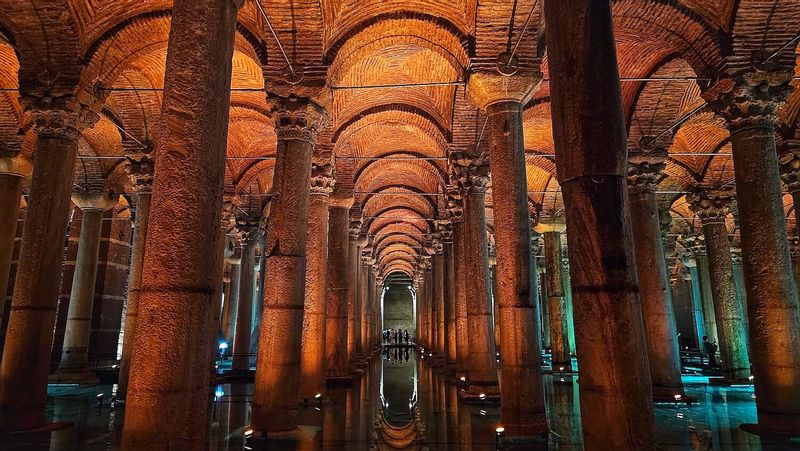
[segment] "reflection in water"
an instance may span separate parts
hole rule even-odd
[[[581,421],[579,411],[578,378],[544,375],[550,432],[548,443],[512,443],[497,436],[496,430],[500,425],[498,407],[464,404],[459,398],[460,388],[431,365],[429,356],[417,357],[413,349],[399,346],[385,349],[364,371],[355,375],[350,387],[329,387],[323,400],[300,400],[299,416],[301,424],[294,439],[280,442],[246,443],[242,434],[248,426],[253,388],[252,384],[223,384],[212,388],[214,402],[209,407],[209,451],[224,451],[254,449],[316,451],[321,450],[435,450],[458,451],[555,449],[566,450],[582,450]],[[695,406],[661,404],[656,406],[657,438],[662,449],[691,450],[757,450],[800,449],[800,441],[768,443],[739,429],[739,425],[756,420],[755,405],[750,388],[710,387],[703,378],[685,377],[684,382],[688,394],[699,400]],[[0,450],[118,450],[125,408],[113,402],[112,387],[50,386],[48,412],[50,420],[75,422],[74,427],[46,433],[0,438]]]

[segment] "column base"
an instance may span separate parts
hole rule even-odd
[[[552,375],[561,374],[572,374],[576,373],[572,368],[571,363],[561,362],[552,362],[550,370],[544,370],[545,374],[554,374]]]
[[[348,388],[354,386],[354,377],[351,375],[344,376],[330,376],[326,377],[326,387],[341,387]]]
[[[466,390],[460,390],[459,393],[460,398],[467,404],[490,405],[499,405],[501,400],[499,385],[495,382],[479,382],[469,381]]]
[[[729,387],[734,386],[753,386],[753,381],[748,379],[731,379],[723,377],[709,377],[708,379],[709,385],[716,386],[725,386]]]
[[[769,415],[767,420],[760,418],[760,423],[746,423],[741,425],[740,429],[744,431],[761,437],[777,439],[788,439],[800,437],[800,416],[778,415]],[[759,413],[759,417],[763,417],[763,413]]]
[[[546,420],[543,416],[541,421],[535,424],[523,424],[517,425],[504,423],[501,427],[505,430],[500,433],[496,433],[501,444],[508,444],[514,446],[519,445],[525,449],[547,449],[547,438],[549,434],[549,428]]]
[[[99,383],[99,379],[95,373],[87,369],[63,370],[59,370],[48,376],[48,382],[52,384],[69,384],[94,385]]]
[[[13,438],[17,436],[23,436],[31,434],[36,434],[49,433],[55,431],[66,429],[74,427],[74,423],[70,422],[47,422],[35,428],[20,430],[15,430],[13,431],[9,430],[0,432],[0,441],[2,441],[4,437]]]

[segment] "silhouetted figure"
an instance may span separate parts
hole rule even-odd
[[[408,345],[409,344],[410,336],[407,329],[405,329],[404,334],[404,340],[406,345]]]
[[[716,368],[717,366],[716,356],[717,346],[715,343],[709,341],[708,336],[702,336],[703,346],[703,351],[707,354],[708,362],[708,366],[711,368]]]

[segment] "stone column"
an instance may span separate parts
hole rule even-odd
[[[358,240],[360,233],[361,225],[361,221],[353,209],[351,209],[349,228],[348,273],[347,312],[347,348],[348,360],[351,371],[355,371],[357,362],[360,358],[360,316],[359,279],[358,268],[360,257],[360,252],[358,246]]]
[[[367,235],[362,233],[359,238],[359,254],[358,265],[360,285],[359,283],[360,302],[361,332],[361,340],[362,360],[365,362],[370,357],[372,349],[372,331],[373,327],[372,292],[370,282],[370,271],[365,261],[365,257],[371,254],[371,250],[367,250],[365,247],[367,243]]]
[[[544,232],[544,239],[547,289],[552,367],[553,372],[559,371],[562,366],[565,370],[572,371],[571,363],[568,328],[567,323],[567,312],[562,269],[562,256],[561,233],[553,231]]]
[[[777,64],[773,67],[744,70],[709,87],[703,95],[729,124],[733,157],[738,205],[747,301],[749,311],[753,370],[759,425],[749,430],[800,433],[800,315],[798,311],[798,290],[791,276],[791,267],[775,143],[776,110],[791,90],[789,83],[794,73],[794,69]]]
[[[470,99],[488,114],[486,129],[493,186],[494,230],[496,262],[494,299],[498,314],[496,319],[499,329],[501,360],[501,417],[508,436],[542,436],[548,433],[544,397],[541,378],[541,347],[536,337],[540,335],[536,318],[539,314],[532,273],[531,240],[522,116],[523,103],[541,77],[537,67],[533,70],[527,68],[510,77],[491,72],[476,72],[471,75],[467,89]],[[568,346],[565,360],[569,361]]]
[[[716,192],[712,190],[700,189],[686,197],[690,207],[701,220],[708,261],[717,332],[719,339],[719,348],[725,379],[732,381],[745,381],[750,374],[750,368],[745,327],[742,306],[737,297],[730,251],[730,243],[725,219],[729,212],[730,203],[733,199],[731,192]]]
[[[476,157],[465,154],[454,156],[455,162],[454,166],[462,192],[464,224],[464,258],[466,269],[465,287],[467,292],[466,301],[468,332],[468,353],[469,381],[470,390],[476,394],[498,392],[497,365],[494,341],[492,335],[492,319],[489,295],[488,253],[486,233],[485,202],[484,198],[488,179],[489,164],[485,155]]]
[[[649,154],[640,154],[631,157],[628,167],[628,187],[637,272],[648,359],[654,396],[655,400],[672,401],[675,394],[684,395],[681,377],[681,368],[674,309],[673,309],[655,192],[658,182],[662,180],[665,166],[666,152],[656,152]]]
[[[128,170],[130,180],[135,190],[133,238],[130,261],[128,281],[128,294],[126,304],[123,337],[123,344],[118,381],[117,399],[122,401],[126,400],[134,340],[137,325],[142,278],[144,257],[152,192],[152,187],[154,171],[154,162],[149,152],[143,152],[128,157],[129,166]]]
[[[446,331],[445,338],[445,361],[448,367],[448,372],[452,372],[457,360],[457,323],[456,318],[457,286],[463,282],[457,279],[454,266],[455,262],[453,236],[453,224],[448,211],[448,219],[441,222],[442,226],[442,235],[444,259],[446,269],[445,278],[445,323],[444,330]]]
[[[433,259],[431,255],[423,255],[423,280],[425,307],[424,317],[426,332],[426,351],[430,354],[435,352],[436,334],[435,328],[436,322],[436,310],[435,305],[433,275]]]
[[[157,158],[149,223],[139,306],[140,320],[136,326],[122,445],[124,449],[203,448],[206,441],[209,382],[212,351],[209,347],[213,302],[219,287],[214,285],[223,266],[214,258],[209,258],[208,250],[218,248],[225,166],[232,58],[238,3],[207,0],[176,0],[173,6],[169,45],[167,55],[161,133],[155,154]]]
[[[335,382],[349,379],[349,370],[347,356],[347,319],[348,263],[349,241],[349,210],[353,202],[353,198],[344,198],[332,197],[330,201],[326,295],[327,310],[326,315],[326,345],[327,379]]]
[[[89,369],[88,360],[89,339],[95,293],[95,284],[100,245],[103,216],[106,210],[114,207],[118,202],[119,195],[112,190],[105,192],[90,192],[73,194],[72,201],[82,211],[81,226],[72,284],[61,362],[55,373],[50,376],[51,380],[81,383],[96,383],[98,380],[94,372]]]
[[[709,262],[706,250],[705,239],[702,234],[698,233],[687,237],[686,241],[690,248],[694,256],[695,263],[693,276],[696,281],[696,286],[698,290],[700,307],[702,315],[704,333],[712,343],[719,343],[711,284],[711,279],[709,267]]]
[[[795,229],[789,231],[790,239],[790,253],[792,261],[792,267],[796,286],[800,289],[800,139],[784,139],[779,150],[779,162],[781,178],[792,199],[795,217]]]
[[[241,258],[239,268],[239,285],[237,295],[238,299],[235,323],[231,349],[232,359],[231,372],[240,375],[249,373],[250,367],[251,330],[253,319],[253,293],[255,285],[255,254],[256,246],[260,238],[258,222],[239,217],[236,227],[241,248]]]
[[[435,306],[435,317],[433,319],[435,326],[436,333],[435,342],[433,345],[436,355],[437,362],[442,362],[446,355],[446,317],[445,306],[446,300],[445,289],[446,271],[444,253],[444,248],[440,231],[437,226],[437,230],[434,234],[433,276],[434,290],[434,296],[433,303]]]
[[[14,153],[0,150],[0,211],[5,212],[0,218],[0,322],[4,316],[5,298],[7,292],[16,235],[23,181],[28,169],[21,158]],[[3,340],[0,336],[0,357],[2,353]]]
[[[467,300],[467,276],[466,272],[464,222],[461,193],[457,186],[447,185],[447,210],[452,222],[453,244],[453,258],[455,318],[454,332],[456,344],[456,350],[455,369],[457,377],[466,377],[468,370],[468,323],[466,306]]]
[[[312,163],[311,188],[309,205],[305,284],[305,294],[303,324],[301,336],[301,368],[299,396],[305,399],[313,399],[316,395],[325,393],[326,380],[326,283],[328,252],[329,202],[335,181],[333,177],[333,167],[328,161],[323,164]]]
[[[265,288],[260,335],[260,339],[264,346],[259,346],[252,412],[252,426],[257,432],[274,434],[293,431],[297,425],[297,409],[300,372],[301,335],[305,286],[306,258],[306,247],[312,155],[317,132],[324,125],[325,115],[321,107],[310,99],[281,98],[274,102],[275,123],[278,142],[273,188],[275,196],[270,207],[270,220],[265,249],[267,257],[264,275],[270,282]]]
[[[564,197],[574,308],[576,337],[580,371],[580,401],[584,446],[588,450],[623,449],[652,450],[656,448],[651,383],[646,352],[642,345],[645,341],[626,184],[627,138],[612,25],[610,2],[591,0],[544,0],[554,137],[558,178]],[[603,95],[597,96],[597,89],[602,89]]]
[[[29,194],[26,222],[23,232],[15,281],[11,311],[0,369],[0,431],[12,431],[36,428],[45,423],[46,390],[57,302],[60,286],[64,239],[71,208],[70,196],[73,188],[74,169],[81,130],[95,123],[98,117],[72,96],[57,97],[48,102],[23,95],[20,100],[33,120],[33,129],[36,136],[35,159]]]
[[[239,288],[241,281],[241,248],[237,248],[232,256],[227,259],[230,266],[230,278],[229,287],[226,300],[229,306],[227,313],[227,317],[223,315],[223,334],[228,344],[228,353],[232,353],[232,348],[235,330],[236,319],[238,315],[239,293]]]

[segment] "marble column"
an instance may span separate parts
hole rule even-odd
[[[423,273],[423,281],[425,305],[425,310],[424,315],[427,341],[426,350],[428,357],[432,357],[431,354],[435,352],[436,334],[435,328],[436,326],[436,311],[434,294],[433,265],[433,257],[430,255],[422,255],[424,267]]]
[[[580,372],[580,405],[585,450],[623,449],[656,450],[652,392],[646,349],[641,346],[645,341],[627,191],[627,136],[616,57],[610,2],[593,0],[545,0],[544,4],[554,136],[558,178],[564,199],[573,294],[576,338]]]
[[[544,232],[544,239],[546,270],[545,274],[547,283],[548,306],[550,333],[552,368],[553,372],[558,371],[563,367],[566,371],[572,371],[571,363],[569,339],[567,320],[567,312],[563,278],[561,233],[553,231]]]
[[[351,210],[349,229],[348,272],[347,313],[347,348],[348,360],[351,371],[355,371],[356,367],[356,363],[360,360],[360,307],[359,286],[360,280],[358,272],[358,267],[360,259],[360,252],[358,246],[358,241],[361,230],[361,219],[352,207]]]
[[[433,349],[435,350],[437,363],[442,363],[446,356],[446,314],[445,310],[446,296],[445,292],[446,270],[444,254],[444,248],[440,231],[437,226],[437,230],[434,236],[433,275],[434,291],[435,295],[433,300],[436,308],[435,315],[433,321],[435,322],[436,338]]]
[[[213,303],[219,287],[213,286],[223,265],[208,255],[208,249],[217,249],[222,204],[230,97],[231,68],[238,3],[207,0],[177,0],[173,3],[169,45],[167,52],[164,96],[161,117],[162,129],[156,151],[156,167],[144,262],[137,324],[134,342],[122,445],[124,449],[201,448],[205,446],[212,351],[209,347]]]
[[[74,170],[81,130],[97,122],[98,116],[71,95],[53,99],[48,103],[40,99],[23,95],[20,99],[32,121],[33,130],[36,135],[33,172],[30,185],[26,221],[22,236],[10,315],[0,370],[0,432],[30,429],[42,426],[45,422],[46,393],[51,349],[64,254],[63,245],[71,208],[70,196],[73,188]]]
[[[548,433],[541,373],[541,346],[536,338],[540,335],[536,318],[539,314],[531,267],[531,239],[522,115],[523,104],[541,78],[537,67],[521,69],[515,76],[509,77],[492,72],[476,72],[471,74],[467,90],[470,99],[487,114],[486,132],[493,187],[494,229],[496,264],[494,279],[496,288],[493,292],[497,315],[495,321],[499,327],[499,346],[501,355],[501,420],[508,436],[542,436]],[[565,360],[569,361],[568,346]]]
[[[253,294],[255,286],[255,250],[260,237],[258,221],[248,220],[244,218],[237,218],[236,230],[241,247],[241,258],[239,268],[239,284],[237,296],[238,300],[236,312],[236,318],[232,340],[231,353],[232,357],[231,372],[240,375],[248,374],[250,369],[251,328],[253,320]]]
[[[721,362],[726,379],[732,381],[746,381],[750,373],[750,368],[743,311],[736,292],[726,220],[733,197],[731,192],[720,192],[712,190],[700,189],[686,197],[690,207],[701,220],[708,261],[710,278]]]
[[[453,223],[448,215],[448,220],[441,222],[442,226],[442,236],[444,259],[446,269],[445,276],[445,323],[444,330],[446,331],[445,338],[445,362],[448,367],[448,372],[452,372],[455,366],[457,359],[457,323],[456,318],[457,286],[462,282],[456,278],[453,236]]]
[[[322,108],[311,100],[291,97],[278,99],[273,102],[278,143],[273,188],[275,196],[270,207],[270,219],[265,248],[266,258],[265,277],[271,282],[265,286],[262,319],[260,326],[260,341],[266,345],[259,346],[252,412],[252,428],[259,433],[286,433],[296,429],[301,349],[301,335],[305,286],[307,230],[312,156],[317,133],[327,119]]]
[[[681,367],[675,317],[671,296],[655,192],[657,184],[664,176],[666,153],[655,151],[650,154],[642,154],[632,155],[628,165],[628,191],[638,280],[648,359],[654,399],[665,401],[673,401],[674,396],[684,394],[681,376]]]
[[[333,167],[328,161],[323,164],[312,163],[311,188],[309,205],[305,284],[305,295],[303,322],[301,337],[301,368],[299,396],[304,399],[313,399],[316,395],[325,393],[326,378],[326,282],[328,254],[329,202],[335,181],[333,177]]]
[[[750,321],[750,340],[758,419],[758,424],[749,430],[800,434],[800,315],[798,311],[798,290],[791,276],[791,267],[775,142],[776,111],[791,90],[790,82],[794,74],[793,68],[776,64],[771,67],[743,71],[724,78],[707,89],[702,95],[727,122],[730,130],[739,217],[747,301]]]
[[[468,351],[469,347],[468,338],[467,295],[467,279],[465,253],[465,246],[464,221],[460,190],[456,186],[448,185],[447,190],[447,210],[452,222],[453,244],[453,259],[455,310],[455,321],[454,332],[456,344],[455,372],[457,377],[467,377],[468,369]]]
[[[135,194],[133,236],[128,279],[128,291],[126,304],[123,337],[123,344],[118,381],[117,399],[122,401],[126,400],[134,340],[138,317],[142,278],[144,257],[149,218],[154,170],[154,161],[149,152],[141,152],[128,157],[129,166],[128,170],[130,180],[134,187]]]
[[[367,253],[365,246],[367,242],[367,238],[366,234],[362,233],[359,238],[359,252],[358,267],[360,284],[358,285],[360,300],[361,334],[361,341],[362,361],[365,362],[371,354],[371,340],[373,323],[372,300],[370,285],[370,276],[368,267],[364,260],[365,253]]]
[[[347,308],[349,233],[349,209],[353,202],[353,198],[344,198],[332,197],[330,201],[326,295],[327,310],[326,315],[326,345],[327,379],[333,381],[349,379],[349,371],[347,355]]]
[[[711,278],[709,266],[709,261],[706,249],[704,236],[699,232],[686,238],[687,244],[689,245],[694,257],[695,263],[693,274],[699,296],[698,298],[702,315],[704,333],[712,343],[719,343],[711,283]],[[700,338],[702,344],[702,335]]]
[[[7,156],[0,150],[0,211],[6,212],[0,218],[0,322],[4,316],[5,297],[8,290],[8,286],[16,236],[22,190],[22,186],[25,176],[28,171],[23,161],[19,156],[9,153]],[[0,337],[0,357],[2,354],[3,337]]]
[[[489,296],[488,251],[486,234],[485,195],[488,179],[489,163],[486,155],[476,156],[461,154],[454,157],[455,161],[454,167],[462,192],[462,197],[464,224],[464,257],[466,269],[466,277],[464,281],[467,293],[466,299],[468,344],[469,390],[477,394],[498,392],[497,366],[494,340],[492,336],[492,316]]]
[[[100,246],[103,216],[106,210],[113,208],[118,202],[119,196],[113,189],[105,192],[88,192],[72,194],[72,201],[82,212],[80,233],[74,271],[61,361],[55,373],[50,376],[51,380],[81,383],[95,383],[99,380],[89,366],[88,357],[89,341],[95,292],[95,285]]]
[[[800,177],[800,139],[789,138],[791,139],[784,139],[779,149],[779,162],[781,178],[784,185],[791,196],[794,209],[795,221],[795,229],[789,231],[790,241],[790,252],[795,283],[800,290]],[[797,307],[800,308],[800,302]]]
[[[226,260],[230,265],[230,278],[229,287],[227,291],[226,302],[228,304],[227,315],[223,315],[223,335],[228,345],[228,353],[232,353],[232,348],[235,331],[236,318],[238,314],[239,294],[239,289],[241,278],[241,247],[234,249],[234,254]]]

